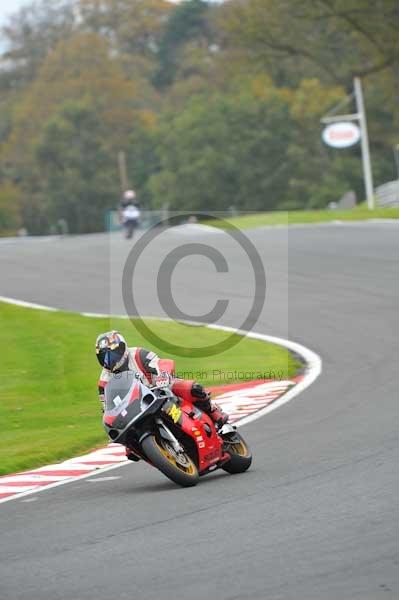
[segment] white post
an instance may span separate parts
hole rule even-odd
[[[363,168],[366,193],[368,208],[371,210],[375,209],[374,198],[373,177],[371,167],[366,117],[362,89],[361,81],[359,77],[354,77],[354,88],[361,135],[361,145]]]

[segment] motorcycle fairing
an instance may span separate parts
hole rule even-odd
[[[139,420],[150,414],[157,412],[164,401],[155,397],[148,388],[138,381],[133,372],[128,371],[117,375],[109,382],[105,390],[105,408],[103,418],[104,427],[114,442],[124,443],[124,435],[134,422]],[[109,434],[112,428],[114,435]]]
[[[216,431],[214,424],[209,416],[184,400],[181,406],[182,411],[181,430],[194,440],[198,454],[198,467],[200,472],[204,471],[224,458],[223,444],[222,440]]]

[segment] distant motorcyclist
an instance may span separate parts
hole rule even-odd
[[[125,230],[125,236],[127,239],[131,239],[133,235],[134,231],[138,224],[140,219],[140,213],[139,204],[134,190],[126,190],[123,195],[120,205],[119,210],[119,215],[121,223]]]
[[[218,406],[211,402],[210,393],[206,391],[202,385],[191,380],[178,379],[174,375],[174,361],[170,359],[161,359],[153,352],[140,347],[128,347],[126,341],[118,331],[111,331],[98,335],[96,342],[96,353],[99,363],[103,367],[98,384],[99,398],[104,408],[104,390],[113,374],[129,370],[134,371],[145,385],[155,386],[157,377],[167,374],[170,379],[170,388],[175,395],[189,401],[209,416],[219,428],[228,421],[228,415],[220,410]],[[126,448],[126,456],[133,461],[138,459]]]

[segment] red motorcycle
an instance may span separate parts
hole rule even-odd
[[[169,377],[158,378],[157,387],[150,388],[143,384],[135,372],[127,371],[119,374],[115,374],[105,388],[105,406],[103,420],[104,427],[111,441],[119,443],[130,449],[138,460],[142,459],[158,469],[173,482],[185,487],[197,485],[199,477],[220,468],[231,474],[245,472],[252,463],[251,453],[245,441],[232,425],[226,424],[218,431],[210,417],[191,403],[174,395],[169,388]]]

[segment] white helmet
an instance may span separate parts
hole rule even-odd
[[[124,193],[124,199],[129,200],[133,200],[136,196],[134,190],[126,190]]]

